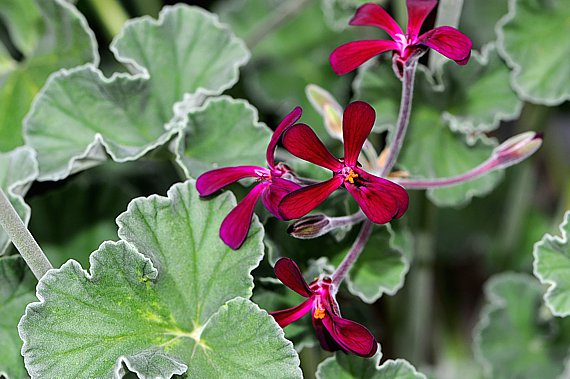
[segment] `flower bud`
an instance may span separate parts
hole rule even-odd
[[[542,144],[542,135],[534,132],[526,132],[509,138],[493,150],[492,159],[494,162],[494,168],[507,168],[520,162],[530,156],[539,149]]]
[[[308,84],[305,90],[306,95],[313,107],[319,114],[323,116],[325,126],[328,133],[335,139],[342,141],[342,107],[330,93],[324,89],[314,84]]]
[[[287,230],[290,235],[296,238],[303,239],[310,239],[315,238],[321,236],[325,234],[331,230],[331,223],[330,219],[326,215],[320,214],[316,214],[303,217],[290,225]]]

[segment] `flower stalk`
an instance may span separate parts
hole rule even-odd
[[[331,276],[334,290],[337,291],[340,285],[345,278],[351,268],[357,260],[364,248],[372,232],[372,221],[366,220],[363,224],[359,234],[345,257]]]
[[[416,69],[418,64],[417,59],[420,57],[416,57],[406,61],[403,68],[402,85],[402,91],[399,114],[395,130],[389,148],[387,157],[383,166],[380,171],[380,176],[385,177],[389,174],[395,164],[403,143],[408,126],[411,112],[413,96],[414,81]]]
[[[7,234],[35,276],[38,280],[45,275],[45,273],[53,267],[25,225],[8,199],[4,192],[0,187],[0,224]]]

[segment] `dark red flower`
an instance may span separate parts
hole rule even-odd
[[[394,19],[380,6],[372,3],[365,4],[358,8],[354,16],[350,21],[350,25],[373,26],[382,29],[388,33],[393,40],[364,40],[347,43],[335,49],[330,56],[330,62],[333,69],[338,75],[343,75],[355,69],[368,60],[377,55],[387,51],[394,51],[394,58],[399,67],[416,52],[430,47],[458,64],[463,65],[467,63],[470,57],[472,42],[467,36],[451,26],[438,27],[419,35],[420,30],[425,19],[437,4],[437,0],[407,0],[408,18],[407,29],[405,35]]]
[[[302,124],[296,124],[286,130],[283,136],[283,146],[294,155],[302,159],[331,170],[333,174],[332,178],[326,181],[299,189],[286,195],[279,205],[279,213],[286,219],[292,219],[304,216],[320,204],[336,189],[343,186],[350,192],[366,215],[372,222],[380,224],[386,223],[403,215],[407,209],[409,198],[405,189],[392,181],[373,175],[363,170],[357,160],[364,143],[372,129],[375,119],[375,111],[368,103],[357,101],[348,105],[343,115],[344,158],[340,159],[335,158],[326,148],[309,126]]]
[[[308,299],[295,307],[270,313],[282,328],[302,317],[310,311],[312,316],[312,321],[318,338],[323,349],[330,351],[340,350],[363,357],[371,357],[377,352],[377,343],[375,338],[367,328],[360,324],[341,317],[338,305],[332,291],[332,282],[330,278],[322,276],[308,285],[296,263],[288,258],[281,258],[276,263],[274,269],[277,278],[288,287]]]
[[[250,177],[255,178],[258,183],[251,190],[223,220],[220,230],[220,238],[234,250],[239,248],[246,239],[250,226],[254,207],[260,196],[264,205],[275,217],[282,218],[278,210],[278,205],[285,195],[301,187],[297,184],[284,178],[290,171],[288,167],[281,163],[276,164],[274,160],[274,153],[281,134],[301,117],[302,111],[301,107],[297,107],[284,118],[274,132],[266,152],[266,158],[269,168],[254,166],[241,166],[216,169],[203,174],[196,180],[196,188],[202,197],[209,196],[226,186],[238,180]]]

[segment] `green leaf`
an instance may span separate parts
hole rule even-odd
[[[414,177],[429,178],[448,177],[460,174],[477,166],[489,157],[496,143],[483,135],[495,129],[502,120],[509,120],[518,117],[521,104],[509,87],[507,69],[498,57],[493,47],[489,47],[481,56],[475,55],[467,66],[459,66],[452,62],[445,63],[441,75],[441,84],[436,84],[427,70],[422,65],[417,72],[412,111],[408,133],[398,164]],[[356,97],[370,102],[377,112],[377,131],[393,128],[396,122],[401,90],[401,83],[394,75],[389,64],[382,63],[368,66],[360,71],[354,83]],[[427,190],[427,196],[438,206],[458,206],[466,204],[474,196],[484,196],[498,184],[503,172],[493,172],[474,180],[445,188]],[[421,159],[417,158],[421,151]]]
[[[176,149],[177,161],[188,177],[196,177],[206,171],[218,167],[242,165],[266,166],[265,157],[265,152],[271,136],[271,130],[264,124],[259,122],[257,110],[246,101],[233,99],[225,96],[210,99],[201,107],[190,112],[188,116],[188,126],[181,131],[177,139]]]
[[[41,302],[30,305],[19,327],[24,343],[23,352],[27,367],[32,376],[45,377],[77,376],[92,377],[112,377],[121,371],[121,361],[141,377],[165,377],[186,372],[189,377],[237,377],[262,376],[282,378],[300,377],[299,361],[291,343],[284,339],[282,331],[271,317],[248,300],[254,285],[250,273],[263,257],[262,228],[255,218],[248,239],[239,251],[233,251],[219,240],[218,232],[221,221],[236,202],[229,192],[207,202],[200,199],[192,181],[172,186],[167,198],[157,196],[135,199],[117,220],[121,242],[105,242],[90,258],[91,268],[88,275],[74,260],[64,264],[61,269],[50,271],[38,284],[38,296]]]
[[[333,357],[329,357],[319,364],[316,374],[317,379],[327,379],[331,378],[338,379],[356,379],[360,378],[373,379],[426,379],[425,375],[416,371],[416,370],[410,363],[403,359],[389,360],[380,365],[380,361],[382,354],[379,349],[376,355],[368,359],[352,355],[336,353]]]
[[[528,379],[541,378],[557,378],[563,371],[570,341],[570,319],[555,319],[545,307],[541,306],[542,288],[534,278],[525,274],[507,274],[496,275],[485,285],[485,292],[488,303],[484,306],[474,338],[477,359],[484,365],[487,377]]]
[[[21,147],[6,153],[0,153],[0,185],[26,226],[30,218],[30,208],[24,201],[23,197],[31,184],[38,177],[38,169],[34,151],[28,147]],[[10,243],[9,239],[2,228],[0,228],[0,255],[4,254]]]
[[[113,43],[111,48],[117,59],[132,69],[134,74],[116,74],[106,79],[96,67],[90,66],[68,71],[62,71],[50,78],[26,120],[26,141],[37,150],[40,164],[40,180],[55,180],[64,178],[71,173],[96,165],[107,159],[106,153],[118,162],[138,159],[147,152],[167,142],[176,131],[185,125],[187,109],[199,104],[206,95],[219,94],[237,81],[239,67],[250,57],[245,46],[214,16],[199,8],[179,5],[165,8],[156,22],[146,17],[128,23]]]
[[[97,64],[99,60],[96,40],[85,19],[70,2],[62,0],[40,1],[21,1],[11,0],[2,6],[2,14],[9,20],[7,24],[16,45],[21,48],[25,59],[20,63],[14,62],[12,70],[3,73],[0,77],[0,143],[0,151],[7,151],[23,144],[22,125],[24,117],[29,110],[33,100],[44,84],[51,73],[63,68],[68,68],[91,62]]]
[[[513,69],[511,77],[513,88],[522,99],[533,103],[549,105],[556,105],[570,99],[570,66],[568,59],[570,52],[570,45],[560,39],[570,34],[570,8],[566,0],[509,0],[509,13],[501,19],[497,27],[499,38],[499,50],[502,56]]]
[[[568,235],[570,231],[570,210],[565,213],[564,221],[560,226],[561,237],[546,234],[540,241],[535,244],[533,253],[534,257],[534,274],[543,283],[550,286],[544,297],[545,302],[554,315],[564,317],[570,315],[570,245],[568,241]]]
[[[375,302],[385,293],[393,296],[403,285],[405,276],[409,269],[410,263],[406,257],[405,246],[409,245],[411,237],[409,232],[405,233],[402,238],[396,239],[396,234],[390,225],[375,227],[369,240],[359,258],[350,271],[346,281],[350,292],[365,302],[371,304]],[[334,263],[336,267],[344,257],[346,252],[335,257]]]
[[[6,26],[8,33],[12,40],[15,47],[21,52],[26,55],[31,54],[36,47],[38,41],[41,35],[42,16],[35,0],[3,0],[0,9],[0,17]]]
[[[17,326],[21,316],[24,312],[26,305],[36,300],[34,292],[35,284],[35,279],[23,260],[18,256],[11,256],[7,257],[0,257],[0,339],[1,343],[0,366],[0,376],[5,376],[9,379],[25,378],[28,377],[20,351],[22,346],[22,342],[19,337]]]
[[[494,42],[498,39],[495,27],[500,18],[507,14],[508,10],[508,0],[481,1],[475,0],[464,0],[462,13],[458,29],[467,35],[472,40],[474,48],[481,50],[488,42]]]

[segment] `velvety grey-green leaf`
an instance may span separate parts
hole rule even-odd
[[[190,112],[188,116],[188,124],[179,134],[176,146],[177,161],[188,177],[196,177],[206,171],[219,167],[250,165],[266,167],[265,152],[271,136],[271,130],[264,124],[259,122],[257,110],[245,100],[236,100],[225,96],[207,100],[203,106]]]
[[[349,272],[347,279],[348,290],[365,302],[371,304],[378,300],[385,293],[393,295],[404,285],[404,278],[409,268],[409,262],[404,253],[403,246],[396,244],[396,238],[395,233],[389,225],[375,227],[369,241],[366,245],[358,260]],[[345,254],[340,254],[334,262],[338,264]],[[411,237],[408,233],[406,237]]]
[[[240,249],[235,251],[225,245],[219,237],[219,227],[226,216],[235,205],[235,200],[229,192],[210,200],[201,199],[192,181],[174,185],[168,192],[168,198],[157,196],[136,199],[131,202],[127,211],[118,217],[119,235],[122,239],[131,243],[144,255],[150,258],[161,273],[161,279],[171,290],[169,296],[181,306],[175,318],[191,325],[200,326],[227,301],[235,297],[250,298],[254,280],[248,273],[257,266],[263,255],[263,230],[259,222],[254,218],[248,237]]]
[[[22,346],[22,342],[19,337],[17,326],[20,318],[24,313],[26,306],[30,303],[36,300],[34,292],[35,284],[35,279],[23,260],[18,256],[0,257],[0,370],[0,376],[5,376],[9,379],[27,378],[28,377],[20,351]]]
[[[202,94],[216,95],[233,86],[238,80],[239,68],[249,60],[249,53],[244,43],[240,40],[224,25],[220,23],[216,15],[197,7],[191,7],[180,4],[172,7],[166,7],[161,11],[158,21],[145,17],[128,22],[112,44],[111,48],[118,60],[130,67],[134,72],[147,74],[155,95],[155,105],[165,114],[170,114],[174,103],[183,100],[183,95],[198,92]]]
[[[125,241],[104,243],[90,258],[91,265],[90,274],[86,274],[76,262],[70,261],[57,270],[50,271],[39,283],[38,292],[41,302],[32,304],[20,324],[20,333],[25,343],[23,351],[29,373],[39,377],[115,377],[121,372],[121,361],[141,377],[168,377],[188,371],[190,377],[206,377],[223,367],[224,371],[220,377],[243,377],[244,373],[261,377],[300,377],[299,361],[291,343],[284,339],[282,331],[271,317],[248,300],[240,297],[250,297],[253,284],[251,272],[263,255],[262,233],[259,223],[255,221],[249,238],[239,251],[233,251],[219,240],[218,233],[219,225],[225,214],[236,204],[230,193],[208,201],[200,200],[193,181],[174,185],[165,197],[154,196],[133,200],[126,212],[117,219],[119,234]],[[239,366],[227,362],[241,362]]]
[[[525,100],[534,103],[550,105],[556,105],[570,99],[570,64],[568,60],[570,53],[570,45],[564,42],[564,36],[570,35],[570,7],[567,0],[509,0],[509,13],[498,23],[499,47],[501,54],[512,68],[512,84],[518,95]]]
[[[500,62],[494,50],[490,48],[483,56],[477,57],[467,66],[459,66],[451,62],[444,63],[441,77],[443,85],[436,85],[427,70],[420,68],[416,75],[416,81],[410,125],[403,149],[398,161],[399,167],[409,171],[412,177],[427,178],[449,177],[460,174],[475,167],[487,159],[496,145],[495,141],[486,138],[483,134],[497,127],[500,120],[511,119],[518,114],[520,103],[509,88],[506,67],[500,68]],[[401,84],[386,61],[375,65],[368,66],[360,71],[355,82],[356,97],[370,102],[377,112],[377,131],[394,128],[397,117]],[[480,178],[446,188],[428,190],[428,197],[438,206],[458,206],[467,203],[474,196],[483,196],[494,188],[502,176],[502,172],[493,172]],[[486,91],[501,93],[510,100],[488,101],[489,96]]]
[[[8,25],[12,25],[14,42],[23,47],[24,58],[21,63],[14,64],[13,70],[3,73],[0,77],[0,133],[0,151],[7,151],[23,144],[22,125],[24,117],[29,110],[33,100],[44,84],[50,74],[62,68],[68,68],[91,62],[98,64],[97,43],[83,16],[69,2],[62,0],[22,2],[10,0],[3,9],[10,20]]]
[[[7,196],[20,217],[27,226],[30,216],[30,208],[24,201],[23,197],[28,190],[30,185],[36,178],[38,174],[38,169],[34,151],[27,147],[21,147],[6,153],[0,153],[0,186]],[[10,240],[2,228],[0,228],[0,255],[2,255],[10,244]]]
[[[379,350],[375,356],[368,359],[352,355],[336,353],[333,357],[328,358],[319,364],[316,374],[317,379],[420,379],[426,379],[426,376],[418,372],[410,363],[403,359],[391,360],[387,360],[381,365],[379,364],[382,354]]]
[[[563,371],[568,352],[570,319],[555,319],[547,308],[542,305],[543,291],[538,281],[530,275],[508,273],[495,276],[485,285],[487,303],[481,312],[480,320],[475,332],[475,347],[477,360],[484,366],[487,378],[506,378],[533,379],[537,378],[552,379],[557,378]]]
[[[41,180],[58,180],[72,173],[95,165],[106,159],[106,155],[119,162],[137,159],[149,151],[167,142],[172,135],[186,123],[185,116],[177,112],[183,101],[198,102],[207,94],[219,93],[235,83],[239,66],[243,65],[249,54],[241,42],[212,15],[199,8],[180,5],[163,9],[158,21],[152,21],[147,18],[130,22],[114,42],[113,47],[117,59],[131,67],[136,74],[116,74],[106,79],[99,70],[92,66],[61,72],[52,77],[36,101],[26,120],[26,141],[38,151]],[[210,70],[221,65],[225,67],[216,72]],[[206,65],[200,56],[210,59]]]
[[[550,285],[550,287],[544,297],[545,303],[555,315],[564,317],[570,315],[570,245],[568,239],[570,232],[570,211],[567,211],[565,215],[564,220],[560,227],[561,236],[553,236],[547,233],[540,241],[535,244],[533,253],[534,257],[534,273],[542,283]]]

